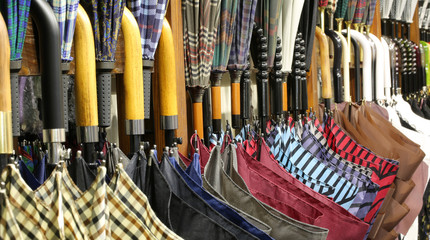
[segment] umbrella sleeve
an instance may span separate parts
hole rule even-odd
[[[177,99],[176,72],[175,53],[174,48],[172,31],[169,22],[164,18],[162,30],[159,42],[158,53],[159,58],[158,65],[159,63],[158,69],[172,69],[169,71],[160,71],[159,74],[160,109],[160,113],[161,129],[166,130],[174,130],[178,128],[178,106]]]
[[[75,49],[75,76],[76,122],[78,129],[77,133],[79,142],[98,142],[98,123],[97,100],[96,68],[95,63],[95,57],[94,40],[91,22],[82,6],[79,4],[77,15],[74,39]]]
[[[322,98],[324,99],[328,99],[332,98],[331,80],[330,71],[330,67],[329,50],[328,41],[326,36],[319,27],[316,27],[315,35],[318,40],[320,49],[321,66],[322,90]]]
[[[142,49],[140,42],[140,34],[138,25],[134,17],[128,8],[125,8],[122,20],[122,30],[124,37],[125,60],[124,75],[124,82],[125,110],[126,132],[127,135],[144,135],[144,103],[143,82],[140,80],[143,78],[142,61],[141,53]]]
[[[9,66],[10,62],[10,47],[7,29],[6,25],[3,18],[0,13],[0,46],[2,50],[0,53],[0,154],[12,154],[13,150],[12,123],[11,93],[10,76]]]

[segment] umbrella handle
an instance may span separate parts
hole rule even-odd
[[[92,31],[92,26],[90,20],[83,7],[79,5],[77,13],[75,32],[74,36],[75,54],[75,82],[76,120],[78,141],[82,143],[93,142],[98,142],[98,121],[97,98],[96,69],[95,62],[95,54],[94,39]]]
[[[282,89],[282,109],[284,114],[287,114],[288,110],[288,99],[287,82],[287,73],[285,73],[283,74]]]
[[[329,48],[328,41],[326,36],[319,27],[316,27],[315,35],[318,40],[320,49],[321,66],[322,90],[322,98],[325,99],[331,99],[332,97],[331,79],[330,70]]]
[[[165,138],[166,146],[172,146],[175,137],[174,130],[178,128],[178,109],[177,96],[176,75],[175,68],[176,70],[175,55],[172,31],[169,23],[166,18],[164,18],[163,25],[158,48],[158,56],[160,56],[157,69],[174,69],[171,71],[160,71],[159,76],[160,107],[161,129],[165,130]]]
[[[350,57],[350,52],[348,48],[347,40],[346,39],[342,34],[341,32],[336,32],[340,38],[341,39],[342,47],[342,56],[343,74],[343,78],[344,92],[343,90],[344,95],[343,97],[345,102],[351,102],[350,87],[350,71],[349,67]]]
[[[326,32],[327,35],[331,40],[333,44],[334,52],[333,71],[333,77],[334,95],[334,99],[336,103],[340,103],[344,101],[343,97],[342,78],[341,70],[342,48],[342,44],[341,39],[336,32],[330,29],[329,28]]]
[[[13,150],[12,123],[11,91],[10,74],[10,49],[8,33],[7,27],[1,14],[0,15],[0,45],[2,49],[0,52],[0,118],[0,154],[12,154]]]
[[[193,119],[194,117],[193,126],[196,131],[198,136],[203,136],[204,133],[203,128],[203,115],[202,102],[195,102],[191,105],[193,105]]]
[[[221,110],[221,86],[222,72],[212,72],[211,75],[211,90],[212,112],[212,118],[213,132],[216,133],[220,133],[221,131],[221,121],[222,117]]]
[[[141,53],[142,49],[140,42],[140,33],[138,25],[133,15],[125,6],[121,26],[124,37],[124,52],[125,56],[124,73],[124,77],[123,81],[124,85],[125,109],[126,133],[128,135],[144,135],[144,103],[143,82],[140,80],[143,78],[142,61]]]
[[[239,129],[241,126],[240,116],[241,112],[241,104],[240,100],[241,96],[240,89],[240,81],[243,71],[239,70],[235,70],[237,71],[230,71],[231,83],[231,101],[232,121],[232,128],[237,129]]]

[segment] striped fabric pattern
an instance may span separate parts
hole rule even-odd
[[[140,30],[142,50],[142,55],[143,59],[148,60],[154,60],[154,56],[158,45],[159,39],[161,35],[162,27],[163,20],[166,12],[168,0],[131,0],[127,2],[127,3],[132,13],[136,19]]]
[[[15,239],[19,240],[24,239],[19,226],[17,222],[13,213],[12,207],[7,197],[7,195],[5,189],[1,189],[0,192],[1,197],[0,198],[0,206],[1,212],[0,219],[1,217],[0,224],[0,238],[3,239]]]
[[[186,83],[187,87],[197,87],[208,88],[210,81],[210,72],[211,70],[217,33],[217,29],[219,22],[220,5],[220,0],[183,0],[182,5],[184,50],[184,66]]]
[[[370,177],[358,171],[353,168],[349,167],[347,160],[341,158],[341,157],[328,147],[326,141],[324,145],[318,141],[316,136],[311,133],[309,129],[309,125],[306,124],[302,139],[302,143],[303,147],[320,160],[327,166],[334,171],[351,182],[358,187],[358,191],[357,195],[348,211],[361,219],[363,219],[369,211],[370,207],[376,196],[379,187],[371,181]]]
[[[237,12],[238,0],[221,0],[220,21],[218,26],[214,52],[212,67],[212,71],[219,72],[225,72],[227,67],[228,60],[229,60],[232,42],[235,31],[235,25]]]
[[[124,204],[140,219],[143,221],[146,226],[155,237],[160,240],[176,240],[183,239],[177,235],[163,224],[158,218],[152,209],[149,203],[147,198],[144,194],[133,182],[122,167],[122,166],[117,165],[117,172],[114,176],[110,183],[110,186],[113,190],[115,195],[119,197]]]
[[[0,9],[3,16],[7,25],[10,45],[10,60],[22,60],[22,53],[26,32],[30,8],[31,0],[4,0],[0,2]]]
[[[249,54],[249,50],[250,46],[253,28],[255,13],[258,0],[238,0],[238,4],[235,24],[234,29],[235,34],[233,36],[228,64],[228,70],[245,70],[247,63],[247,58]]]
[[[373,172],[372,177],[373,182],[379,185],[379,190],[369,212],[363,220],[367,223],[372,223],[378,212],[390,187],[396,176],[398,170],[398,166],[379,157],[370,151],[358,144],[337,126],[332,118],[328,117],[325,126],[325,134],[324,135],[327,140],[329,146],[342,157],[359,165],[370,168]]]
[[[363,18],[366,7],[366,0],[358,0],[357,3],[355,10],[354,16],[353,23],[361,23]]]

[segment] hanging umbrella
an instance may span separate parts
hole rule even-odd
[[[351,49],[351,42],[350,31],[352,22],[354,17],[356,5],[357,5],[358,0],[349,0],[348,3],[348,5],[346,13],[345,18],[344,18],[347,29],[347,35],[348,49]]]
[[[410,25],[412,24],[413,20],[413,18],[418,1],[419,0],[411,0],[406,2],[402,18],[406,25],[406,38],[409,39],[410,39]]]
[[[12,89],[18,89],[18,73],[21,68],[21,64],[22,54],[26,32],[30,8],[31,0],[4,0],[0,2],[0,10],[5,20],[7,27],[10,46],[10,80]],[[19,100],[19,95],[16,90],[11,92],[12,102],[12,130],[13,136],[20,136],[19,108],[18,104]]]
[[[377,0],[369,0],[370,3],[369,4],[367,18],[365,22],[366,32],[369,33],[370,33],[370,28],[373,22],[376,6]]]
[[[332,29],[333,31],[333,21],[334,13],[336,12],[337,4],[337,0],[329,0],[326,8],[327,12],[327,13],[329,16],[329,29]]]
[[[99,121],[100,131],[105,132],[105,129],[110,126],[111,118],[111,72],[114,67],[115,55],[118,36],[121,27],[122,17],[125,5],[125,0],[84,0],[80,2],[87,12],[93,26],[95,49],[96,56],[97,78],[98,117]]]
[[[367,2],[366,0],[358,0],[356,6],[355,11],[352,22],[353,23],[356,30],[359,31],[360,27],[361,22],[362,24],[363,16],[364,18]]]
[[[186,84],[191,96],[193,103],[194,128],[200,136],[203,136],[202,102],[203,94],[209,85],[210,71],[212,64],[217,33],[217,28],[219,20],[220,8],[221,5],[219,0],[208,1],[210,0],[198,1],[186,0],[182,2],[183,27],[184,49],[184,60]]]
[[[343,20],[345,17],[347,12],[349,1],[350,0],[338,0],[336,4],[336,10],[334,14],[334,18],[336,19],[338,28],[338,32],[341,32],[342,28]]]
[[[9,73],[10,56],[11,55],[10,48],[10,42],[8,36],[8,30],[5,21],[0,13],[0,46],[4,50],[0,52],[0,86],[2,94],[0,96],[0,114],[1,118],[0,127],[0,170],[1,172],[8,162],[9,155],[13,153],[13,138],[11,125],[12,123],[11,91],[10,72]]]
[[[221,0],[220,18],[220,22],[218,26],[212,65],[211,80],[212,115],[213,132],[218,133],[221,131],[221,91],[220,86],[223,73],[226,72],[227,65],[229,58],[233,39],[233,35],[235,28],[235,23],[237,12],[238,0]],[[240,101],[239,96],[240,73],[231,71],[231,93],[232,98],[231,102],[232,110],[233,126],[240,127]]]
[[[381,29],[382,35],[387,35],[387,20],[389,19],[390,11],[391,11],[394,0],[383,0],[380,5],[381,17],[381,21],[382,21],[381,25]]]
[[[329,1],[330,0],[318,0],[318,9],[320,13],[320,25],[322,32],[323,34],[325,30],[325,9],[327,8]]]
[[[249,119],[249,109],[243,104],[245,103],[249,104],[251,100],[248,95],[250,91],[249,72],[241,80],[242,74],[249,66],[248,59],[253,27],[256,8],[258,0],[239,0],[237,6],[236,20],[234,24],[234,34],[232,41],[230,54],[227,68],[230,71],[232,92],[232,101],[231,100],[232,108],[236,111],[232,112],[232,125],[235,129],[239,126],[237,118],[241,117],[237,115],[242,115],[242,119]],[[239,93],[235,92],[233,95],[233,87],[235,91],[241,89]],[[239,103],[239,99],[233,98],[234,97],[240,97],[242,100]],[[245,118],[243,118],[243,113],[245,113]],[[239,81],[241,85],[238,87]],[[243,97],[248,99],[242,99]]]
[[[151,75],[154,62],[154,57],[162,30],[162,26],[168,3],[168,0],[130,0],[126,2],[129,9],[130,9],[137,21],[139,26],[141,39],[142,48],[143,70],[143,74],[145,106],[145,119],[150,119],[151,87]]]

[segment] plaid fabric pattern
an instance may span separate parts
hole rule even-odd
[[[247,58],[249,54],[249,50],[250,46],[253,28],[255,13],[258,0],[238,0],[238,3],[236,19],[234,27],[235,34],[233,36],[228,64],[228,70],[245,70],[247,66]]]
[[[379,185],[379,190],[375,199],[372,204],[370,209],[364,220],[366,223],[372,223],[378,212],[390,187],[396,176],[399,166],[379,157],[370,151],[358,144],[353,140],[335,124],[334,120],[329,117],[326,122],[324,131],[326,131],[324,135],[327,140],[328,145],[343,158],[365,167],[372,169],[373,173],[371,178],[373,182]],[[355,158],[351,157],[355,155]]]
[[[187,87],[194,87],[199,86],[204,88],[208,87],[214,52],[215,42],[217,35],[217,28],[219,23],[220,5],[221,7],[220,0],[183,0],[182,4],[184,51],[184,66],[186,83]]]
[[[105,178],[106,172],[106,168],[102,167],[98,167],[98,173],[95,180],[88,190],[82,193],[74,183],[67,171],[63,175],[63,184],[70,192],[75,200],[75,203],[80,216],[84,224],[87,228],[90,239],[106,239],[111,237],[111,231],[109,221],[109,208],[106,196],[107,196]]]
[[[348,0],[337,0],[337,4],[336,2],[337,7],[334,16],[335,18],[342,19],[345,17],[347,9],[348,9]]]
[[[110,186],[114,191],[115,195],[119,197],[124,204],[140,219],[141,219],[155,237],[160,240],[166,240],[183,239],[177,235],[163,224],[158,218],[152,209],[149,203],[147,198],[144,194],[133,182],[126,173],[122,167],[117,166],[117,172],[111,181]]]
[[[323,7],[323,8],[327,7],[327,6],[329,2],[329,0],[318,0],[318,5],[319,7]]]
[[[356,8],[357,2],[359,0],[349,0],[348,3],[348,5],[346,13],[344,20],[347,21],[353,21]]]
[[[371,25],[372,25],[374,17],[376,6],[377,0],[367,0],[371,3],[370,4],[368,8],[368,16],[366,21],[365,24],[370,26]]]
[[[24,239],[21,233],[21,231],[13,213],[13,211],[10,203],[7,197],[7,195],[4,189],[3,188],[0,192],[1,197],[0,198],[1,200],[0,205],[1,213],[0,218],[1,216],[0,223],[0,238],[3,239]]]
[[[363,18],[366,7],[366,0],[358,0],[357,3],[355,10],[354,16],[353,23],[361,23]]]
[[[28,187],[20,176],[18,171],[14,165],[7,165],[3,171],[1,177],[2,181],[6,183],[6,190],[12,211],[13,214],[24,238],[31,239],[46,239],[45,231],[51,222],[39,211],[40,205],[36,203],[36,198],[32,190]]]
[[[3,0],[0,4],[0,9],[7,25],[10,45],[10,60],[22,60],[22,53],[26,32],[30,8],[31,0]]]
[[[212,67],[212,71],[219,72],[226,72],[227,64],[229,59],[232,42],[235,29],[235,23],[236,19],[237,11],[238,0],[221,0],[220,21],[218,27],[213,58]]]
[[[167,7],[167,0],[132,0],[127,2],[129,8],[136,19],[139,26],[141,38],[142,51],[142,55],[143,59],[154,60],[155,51],[156,51],[161,34],[163,21]]]
[[[318,141],[317,137],[310,132],[309,125],[306,124],[303,134],[302,143],[303,147],[320,160],[327,166],[334,171],[351,182],[358,187],[358,191],[357,195],[348,211],[361,219],[363,219],[369,211],[372,203],[376,197],[376,194],[379,187],[371,181],[370,177],[353,168],[349,167],[350,165],[345,163],[352,163],[342,158],[330,148],[325,141],[325,145]],[[325,138],[318,132],[321,138]],[[359,166],[358,169],[363,170]]]
[[[63,168],[63,172],[58,172],[56,169],[51,175],[35,192],[36,196],[40,198],[46,206],[48,208],[55,210],[54,214],[58,217],[61,216],[63,218],[58,221],[63,222],[62,227],[63,229],[63,234],[65,239],[88,239],[88,233],[86,228],[82,221],[78,212],[72,196],[68,190],[64,186],[62,182],[62,175],[64,171],[65,165]]]

